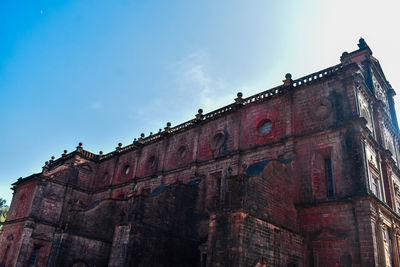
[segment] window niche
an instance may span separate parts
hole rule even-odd
[[[214,149],[218,149],[222,147],[224,145],[225,141],[225,135],[222,133],[217,133],[213,138],[213,147]]]
[[[31,255],[29,259],[29,265],[27,266],[35,266],[37,262],[37,259],[39,254],[40,246],[36,245],[33,248]]]
[[[391,173],[393,188],[393,195],[394,203],[393,208],[397,214],[400,214],[400,181],[398,177],[393,173]]]
[[[369,167],[370,179],[370,189],[371,193],[377,197],[379,199],[383,201],[385,201],[384,195],[382,191],[383,190],[380,176],[379,172],[374,168],[370,165]]]
[[[366,156],[368,169],[369,181],[369,189],[371,193],[379,199],[383,201],[385,201],[385,196],[383,192],[383,186],[382,184],[380,172],[381,172],[380,167],[378,155],[374,148],[369,144],[367,142],[366,147]]]
[[[334,197],[334,187],[333,180],[332,165],[332,161],[330,157],[324,159],[325,175],[326,182],[327,186],[327,197],[329,198]]]
[[[103,183],[107,183],[110,177],[109,173],[107,172],[105,172],[102,179]]]
[[[314,198],[322,200],[323,199],[331,198],[335,197],[336,192],[335,187],[335,182],[333,168],[334,168],[331,153],[332,147],[328,147],[326,148],[320,148],[316,150],[313,156],[311,170],[312,168],[312,182]]]
[[[394,199],[395,197],[395,206],[397,214],[400,214],[400,193],[398,189],[397,190],[394,194],[395,194]]]
[[[223,155],[226,148],[227,138],[228,138],[227,134],[222,132],[218,132],[213,136],[211,146],[211,152],[213,157],[217,157]]]
[[[156,158],[153,154],[153,156],[150,156],[147,161],[147,168],[149,169],[153,169],[156,165]]]
[[[361,90],[360,88],[358,92],[358,97],[359,113],[360,117],[362,117],[366,119],[367,123],[366,125],[368,130],[373,134],[374,134],[373,123],[371,114],[373,114],[371,106],[367,97]]]
[[[122,173],[125,177],[126,176],[130,173],[131,167],[130,169],[130,165],[126,164],[128,165],[125,165],[122,171]]]
[[[180,146],[177,152],[177,156],[178,160],[181,160],[185,158],[187,154],[188,150],[186,146],[182,145],[184,146]]]
[[[371,191],[377,198],[381,199],[379,187],[379,179],[377,175],[373,174],[370,176],[372,177],[371,180],[371,188],[370,186]]]

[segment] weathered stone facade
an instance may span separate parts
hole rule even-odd
[[[19,180],[14,185],[14,195],[7,220],[0,235],[0,266],[224,266],[399,266],[400,188],[400,173],[399,134],[393,99],[394,91],[386,79],[378,62],[364,40],[360,38],[359,49],[350,53],[343,53],[340,64],[296,80],[287,75],[282,85],[245,99],[240,93],[233,104],[207,114],[200,110],[193,120],[174,127],[169,124],[159,133],[141,137],[124,148],[121,143],[112,153],[97,155],[84,150],[81,144],[72,152],[46,163],[42,172]]]

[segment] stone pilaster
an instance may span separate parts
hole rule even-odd
[[[126,266],[126,261],[129,257],[128,256],[128,251],[130,236],[131,224],[127,224],[129,225],[117,225],[115,228],[112,246],[110,255],[110,259],[108,265],[109,266],[111,267]]]
[[[399,233],[400,229],[394,224],[392,222],[392,227],[390,233],[391,234],[392,250],[393,266],[396,267],[400,267],[399,250],[398,241]]]
[[[20,249],[18,253],[18,256],[17,261],[15,267],[21,267],[26,266],[28,260],[30,255],[29,254],[31,236],[34,228],[34,223],[31,221],[27,221],[23,230],[21,237],[21,244]]]

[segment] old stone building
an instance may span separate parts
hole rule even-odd
[[[393,101],[394,91],[386,79],[380,65],[363,39],[359,39],[359,50],[341,55],[339,64],[296,80],[287,74],[283,84],[245,99],[240,92],[232,104],[206,114],[200,109],[193,119],[177,126],[169,124],[158,133],[140,137],[127,147],[119,144],[114,152],[94,154],[83,149],[82,143],[71,153],[65,151],[60,158],[47,161],[42,172],[20,179],[13,184],[14,194],[8,217],[0,236],[0,266],[196,266],[399,266],[400,192],[399,145],[400,139]]]

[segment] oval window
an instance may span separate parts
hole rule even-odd
[[[266,121],[261,122],[258,127],[258,132],[262,135],[266,135],[269,131],[270,133],[270,131],[272,127],[272,122],[268,120],[264,120]]]
[[[130,166],[128,165],[127,164],[124,168],[123,173],[126,175],[128,175],[130,170]]]
[[[156,160],[155,156],[151,156],[148,161],[148,166],[149,168],[153,168],[155,166]]]
[[[106,172],[103,177],[103,182],[106,182],[108,180],[109,176],[110,175]]]
[[[178,151],[178,154],[179,158],[183,159],[186,155],[187,154],[187,150],[185,146],[181,146]]]

